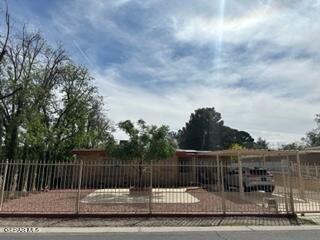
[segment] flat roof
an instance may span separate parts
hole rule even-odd
[[[226,150],[206,151],[187,150],[179,149],[176,151],[180,153],[181,156],[184,152],[186,154],[184,155],[204,156],[208,156],[206,157],[213,156],[262,156],[295,156],[298,154],[319,153],[320,153],[320,147],[319,150],[314,148],[315,149],[297,150],[279,150],[247,149],[230,149]]]
[[[300,151],[296,150],[269,150],[247,149],[231,149],[227,150],[207,151],[188,150],[182,149],[177,149],[176,152],[176,156],[181,157],[194,156],[205,157],[228,156],[284,156],[294,156],[298,154],[319,153],[320,153],[320,148],[318,149],[314,148],[310,148],[305,150]],[[75,149],[71,151],[74,154],[83,154],[98,153],[107,154],[105,149],[97,148],[95,149]]]
[[[83,153],[84,154],[89,153],[87,154],[94,153],[106,154],[106,150],[104,149],[98,148],[94,148],[92,149],[74,149],[70,152],[73,154],[79,154]]]

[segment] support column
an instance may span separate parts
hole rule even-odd
[[[153,186],[152,188],[153,182],[153,162],[151,159],[150,166],[150,181],[149,186],[150,184],[149,195],[149,213],[151,216],[152,212],[152,192]]]
[[[283,193],[285,197],[285,207],[287,215],[289,213],[288,204],[287,187],[287,176],[285,170],[285,169],[287,166],[282,159],[281,164],[282,175],[283,187]]]
[[[78,185],[77,199],[76,202],[76,214],[79,214],[80,208],[80,203],[81,185],[82,181],[83,165],[83,160],[81,159],[79,167]]]
[[[223,162],[220,162],[219,155],[217,155],[217,158],[220,163],[220,167],[221,181],[221,189],[220,187],[221,191],[222,203],[222,208],[223,214],[226,214],[226,200],[225,196],[224,179],[224,166]]]
[[[238,162],[238,166],[239,186],[240,197],[243,198],[244,198],[244,192],[243,179],[242,164],[242,160],[240,155],[238,152],[237,158]]]
[[[288,167],[290,171],[289,172],[289,177],[290,181],[289,179],[290,196],[290,201],[291,211],[294,215],[295,212],[294,203],[293,188],[293,184],[292,181],[294,176],[293,173],[293,163],[289,161],[289,156],[287,156],[288,163]]]
[[[221,190],[221,183],[220,168],[220,162],[219,155],[216,155],[216,162],[217,176],[216,191],[220,192]]]
[[[301,169],[300,154],[298,151],[296,156],[297,160],[298,174],[299,188],[300,198],[303,199],[305,199],[304,188],[304,183],[302,174]]]
[[[263,168],[267,167],[266,166],[266,158],[264,154],[263,156]]]

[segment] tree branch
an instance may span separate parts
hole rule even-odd
[[[6,48],[8,41],[10,33],[10,17],[8,11],[8,5],[6,2],[6,23],[7,29],[6,36],[2,49],[0,53],[0,63],[1,63],[3,59],[5,54],[6,54]]]

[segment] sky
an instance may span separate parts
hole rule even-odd
[[[128,119],[135,121],[141,118],[152,124],[167,124],[173,131],[182,128],[194,110],[201,107],[214,107],[221,113],[226,125],[249,132],[254,138],[261,137],[267,140],[273,146],[300,140],[306,132],[315,127],[313,120],[319,110],[320,96],[320,0],[165,0],[8,0],[10,12],[16,29],[26,22],[30,29],[40,30],[52,45],[62,43],[74,61],[87,67],[93,76],[101,94],[104,98],[106,114],[116,123]],[[117,131],[115,136],[119,139],[124,138],[123,133]]]

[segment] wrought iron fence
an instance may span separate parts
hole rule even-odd
[[[190,162],[183,163],[168,161],[162,161],[147,163],[116,161],[117,160],[101,161],[46,162],[30,161],[0,162],[0,214],[13,214],[17,213],[30,214],[166,214],[284,214],[314,212],[320,212],[320,189],[318,171],[319,166],[302,164],[286,159],[267,163],[260,159],[231,158],[225,159],[216,158],[194,159]]]

